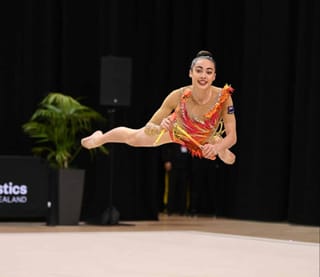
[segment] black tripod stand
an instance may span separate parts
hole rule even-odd
[[[113,195],[114,175],[114,171],[115,169],[114,164],[115,158],[114,151],[114,147],[111,143],[108,147],[109,151],[110,162],[109,169],[109,192],[108,207],[103,213],[101,219],[101,224],[104,225],[113,225],[118,224],[120,215],[119,211],[113,206]],[[108,129],[112,129],[114,126],[114,118],[116,110],[115,108],[110,108],[108,109],[110,128]]]

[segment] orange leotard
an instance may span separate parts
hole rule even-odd
[[[191,89],[186,89],[182,94],[181,99],[179,104],[175,110],[171,115],[174,125],[173,129],[169,132],[172,140],[178,143],[186,146],[193,156],[202,157],[202,152],[198,145],[192,140],[195,140],[198,144],[203,145],[209,142],[214,141],[214,136],[218,135],[222,130],[222,125],[223,125],[221,116],[222,112],[223,105],[229,97],[233,91],[232,87],[226,84],[219,94],[216,102],[213,106],[204,116],[204,120],[199,120],[191,117],[188,113],[186,108],[186,104],[191,96]],[[183,129],[186,133],[182,132],[181,129]],[[191,140],[188,136],[192,136]]]

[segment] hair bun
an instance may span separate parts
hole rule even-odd
[[[212,58],[213,57],[212,53],[206,50],[202,50],[198,52],[196,56],[197,57],[208,56]]]

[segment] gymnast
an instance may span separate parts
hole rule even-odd
[[[82,146],[88,149],[98,147],[106,143],[124,143],[134,147],[153,147],[168,143],[177,143],[186,146],[192,156],[214,160],[218,156],[225,164],[234,164],[236,157],[229,149],[237,142],[236,125],[233,102],[231,96],[234,90],[231,86],[227,85],[221,88],[212,85],[216,77],[216,64],[210,51],[200,50],[192,61],[189,71],[189,76],[191,79],[191,84],[174,90],[166,97],[160,107],[153,115],[146,125],[139,129],[134,129],[126,127],[116,127],[104,133],[99,130],[81,140]]]

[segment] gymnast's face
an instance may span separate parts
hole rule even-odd
[[[192,67],[189,72],[189,76],[192,80],[192,85],[204,89],[210,87],[216,76],[214,63],[210,60],[205,58],[199,58]]]

